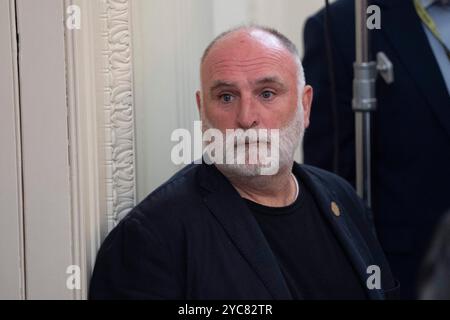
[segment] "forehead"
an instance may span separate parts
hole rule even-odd
[[[221,39],[211,48],[204,61],[201,68],[201,75],[203,84],[223,80],[255,80],[259,78],[276,77],[286,81],[296,79],[297,71],[297,67],[294,56],[285,47],[278,38],[266,32],[257,30],[251,31],[239,31],[230,34]]]

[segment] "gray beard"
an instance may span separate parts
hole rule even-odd
[[[294,117],[285,127],[280,129],[279,152],[279,161],[278,172],[284,169],[292,167],[295,152],[297,148],[303,140],[304,134],[303,113],[303,109],[298,108]],[[218,169],[228,178],[235,178],[256,177],[261,176],[261,171],[265,166],[261,164],[238,164],[234,163],[232,164],[215,164]],[[206,116],[202,115],[203,128],[203,132],[213,127]]]

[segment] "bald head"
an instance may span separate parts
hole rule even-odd
[[[239,46],[246,42],[254,42],[267,47],[268,50],[275,49],[288,52],[296,64],[299,87],[303,87],[305,83],[304,73],[297,47],[290,39],[275,29],[267,27],[255,25],[251,25],[249,26],[241,26],[223,32],[212,41],[205,50],[201,59],[201,67],[205,63],[210,53],[219,47],[219,49],[229,46]]]

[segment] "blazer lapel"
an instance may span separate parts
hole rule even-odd
[[[450,97],[440,70],[420,21],[416,13],[413,5],[413,1],[406,1],[396,2],[378,0],[384,8],[382,12],[383,26],[382,31],[394,49],[397,51],[401,61],[405,66],[416,83],[420,91],[426,98],[432,110],[435,114],[450,136]]]
[[[372,290],[368,289],[366,282],[369,275],[367,273],[367,267],[373,264],[373,258],[363,238],[356,227],[347,216],[345,208],[334,192],[317,177],[311,173],[307,172],[306,168],[294,163],[294,172],[302,181],[314,196],[319,207],[330,224],[335,234],[349,258],[354,268],[358,274],[362,284],[366,291],[370,299],[384,299],[383,291],[374,289]],[[333,207],[332,203],[335,203],[339,209],[341,215],[337,216],[333,211]]]
[[[213,166],[209,166],[203,163],[199,178],[201,186],[208,191],[203,198],[206,205],[214,215],[225,230],[234,244],[246,260],[258,275],[262,282],[274,299],[279,300],[293,299],[291,295],[279,266],[257,222],[238,193],[221,173]]]

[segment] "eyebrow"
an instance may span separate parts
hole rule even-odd
[[[275,84],[283,88],[286,88],[286,86],[282,80],[279,77],[275,76],[269,76],[271,77],[266,77],[259,79],[254,82],[256,85],[269,84]]]
[[[237,88],[237,84],[235,82],[231,82],[220,80],[218,80],[214,82],[210,89],[210,91],[211,93],[218,89],[222,87],[232,87]]]
[[[276,76],[268,76],[270,77],[265,77],[254,81],[253,84],[258,85],[271,84],[275,84],[279,86],[283,89],[287,88],[283,81],[278,77]],[[218,80],[213,83],[213,84],[210,89],[211,93],[218,89],[222,87],[236,88],[238,87],[237,83],[222,80]]]

